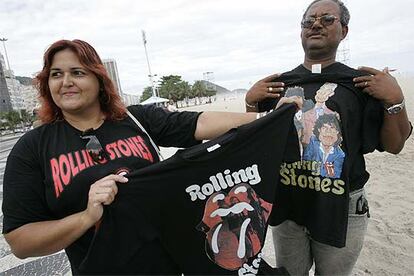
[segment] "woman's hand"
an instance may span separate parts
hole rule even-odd
[[[297,111],[298,110],[302,109],[303,105],[303,98],[298,96],[293,96],[289,97],[282,97],[277,104],[275,108],[276,109],[280,107],[282,105],[286,103],[295,103],[297,107]]]
[[[127,178],[121,175],[116,175],[112,174],[100,179],[91,185],[89,192],[88,204],[85,214],[89,220],[93,223],[97,222],[102,217],[103,211],[103,205],[108,205],[113,202],[118,191],[117,182],[122,183],[128,182]]]

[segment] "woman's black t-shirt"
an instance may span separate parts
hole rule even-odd
[[[152,147],[148,138],[130,118],[126,118],[120,121],[105,121],[99,128],[88,133],[88,135],[95,135],[106,152],[106,161],[100,164],[94,162],[85,149],[87,140],[81,138],[82,132],[73,127],[64,120],[41,126],[25,134],[16,144],[9,155],[7,162],[4,176],[3,209],[4,218],[3,223],[3,233],[7,233],[23,225],[34,222],[60,219],[70,215],[84,210],[87,205],[89,188],[96,181],[107,175],[125,173],[150,165],[159,161],[156,150]],[[199,113],[191,112],[169,112],[161,108],[137,105],[128,108],[133,115],[139,120],[157,145],[164,146],[187,147],[200,143],[193,138]],[[81,260],[85,255],[94,233],[94,226],[66,249],[74,275],[76,272]],[[153,239],[153,235],[146,237],[149,241]]]

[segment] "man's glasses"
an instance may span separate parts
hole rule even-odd
[[[313,26],[316,21],[318,21],[325,27],[332,25],[335,21],[335,20],[339,20],[339,18],[333,15],[323,15],[319,17],[307,17],[302,20],[301,25],[304,28],[310,28]]]
[[[106,160],[106,153],[103,148],[101,144],[95,135],[85,135],[90,131],[88,130],[82,133],[84,134],[80,136],[83,139],[89,139],[85,147],[86,151],[88,152],[92,159],[95,163],[104,163]]]

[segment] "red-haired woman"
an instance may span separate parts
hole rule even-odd
[[[3,233],[13,252],[19,258],[48,255],[65,249],[70,261],[73,274],[78,274],[80,262],[85,255],[94,233],[103,213],[103,205],[108,205],[112,203],[117,193],[117,183],[125,183],[129,180],[122,175],[132,170],[160,161],[156,150],[152,145],[148,137],[127,114],[127,110],[108,76],[99,56],[92,46],[81,40],[61,40],[52,44],[45,53],[43,70],[36,77],[37,85],[42,103],[38,116],[44,124],[24,135],[16,144],[9,156],[4,177],[4,191],[3,210],[4,216]],[[184,112],[168,112],[161,108],[137,105],[127,108],[140,122],[157,144],[163,146],[187,147],[218,136],[233,127],[252,121],[256,118],[256,113]],[[176,273],[177,269],[156,238],[143,246],[150,253],[143,254],[142,263],[137,263],[131,271],[139,271],[146,274],[167,274]]]

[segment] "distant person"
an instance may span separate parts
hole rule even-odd
[[[124,175],[133,170],[148,166],[159,161],[156,148],[151,139],[129,116],[95,49],[86,42],[79,40],[59,40],[51,45],[44,54],[43,70],[35,77],[42,102],[38,115],[43,124],[25,134],[15,145],[8,158],[4,176],[3,211],[3,235],[17,258],[23,258],[48,255],[64,249],[68,256],[73,274],[80,274],[79,266],[86,253],[103,214],[103,206],[111,204],[116,198],[117,184],[127,185],[128,179]],[[128,111],[138,120],[157,144],[161,146],[188,147],[218,136],[232,128],[255,120],[256,114],[217,112],[170,112],[152,105],[137,105],[128,107]],[[179,274],[179,270],[165,250],[157,236],[143,237],[140,249],[141,261],[127,268],[132,273],[145,274]],[[143,222],[142,227],[148,227]]]
[[[396,154],[401,151],[412,129],[407,117],[403,92],[394,77],[390,75],[388,67],[381,71],[367,67],[362,67],[357,71],[335,60],[339,43],[347,36],[350,16],[349,11],[340,0],[316,0],[311,3],[304,13],[301,23],[301,39],[305,55],[303,63],[291,71],[281,74],[275,74],[257,82],[248,92],[245,98],[247,111],[265,111],[273,108],[285,90],[290,87],[303,87],[305,100],[312,100],[315,104],[314,108],[303,113],[304,129],[297,130],[304,135],[298,139],[304,151],[299,157],[293,157],[281,166],[277,206],[272,211],[273,234],[277,266],[285,266],[291,275],[308,275],[310,269],[315,263],[315,275],[350,275],[362,248],[369,214],[365,196],[364,186],[369,178],[363,155],[376,149]],[[338,120],[339,128],[335,124],[317,125],[318,118],[328,115]],[[330,156],[337,156],[335,164],[328,165]],[[328,167],[321,167],[321,158]],[[329,146],[328,139],[337,141]],[[320,128],[319,133],[312,136]]]
[[[174,101],[171,99],[170,99],[167,105],[167,110],[171,112],[175,112],[178,111],[178,110],[175,105]]]

